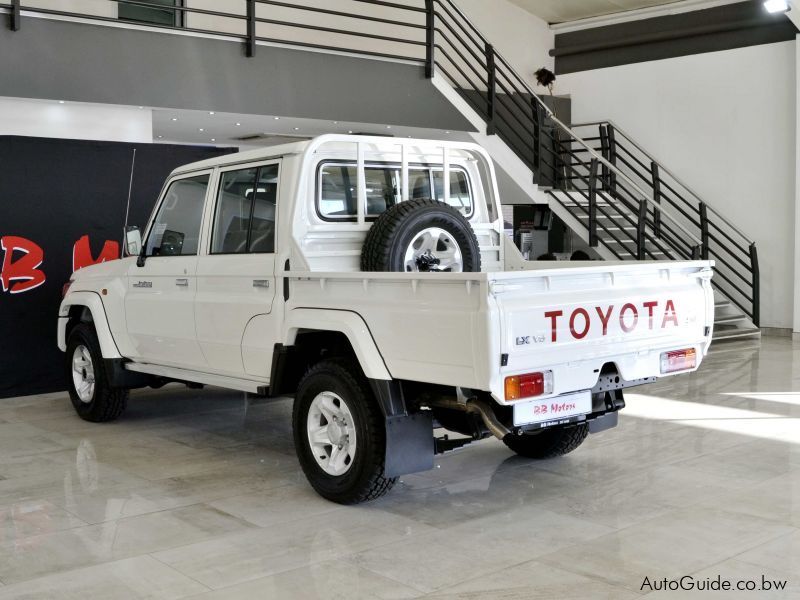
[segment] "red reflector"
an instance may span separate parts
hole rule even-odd
[[[73,282],[71,280],[69,281],[63,285],[62,290],[62,299],[66,296]]]
[[[697,366],[697,361],[696,350],[693,348],[676,351],[666,352],[661,354],[661,373],[668,373],[693,369]]]

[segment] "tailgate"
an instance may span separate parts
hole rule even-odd
[[[713,324],[713,295],[710,284],[712,262],[704,261],[692,262],[613,264],[498,274],[493,280],[490,289],[498,311],[501,352],[505,363],[492,383],[492,393],[502,402],[502,383],[506,376],[544,370],[553,370],[553,396],[574,391],[592,388],[597,381],[600,369],[607,363],[615,363],[622,379],[633,380],[660,375],[660,354],[665,351],[694,347],[700,360],[707,351]]]

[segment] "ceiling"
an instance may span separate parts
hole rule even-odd
[[[510,0],[515,4],[550,23],[560,23],[621,12],[671,4],[681,0]]]

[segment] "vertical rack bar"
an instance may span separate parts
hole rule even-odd
[[[599,127],[599,134],[601,146],[601,154],[605,159],[610,161],[610,152],[608,130],[606,125],[601,124]],[[602,174],[601,179],[605,190],[607,191],[609,187],[609,183],[610,171],[607,165],[603,163],[602,170]]]
[[[409,169],[408,146],[404,141],[401,145],[402,150],[401,154],[402,166],[401,178],[402,200],[406,201],[410,200],[411,195],[409,187]]]
[[[449,205],[450,203],[450,177],[451,169],[449,151],[449,146],[443,146],[443,202]]]
[[[597,188],[599,161],[595,158],[591,160],[589,183],[589,245],[592,247],[598,247],[597,222]]]
[[[247,30],[246,51],[246,57],[254,57],[256,50],[256,4],[255,0],[247,0]]]
[[[487,68],[487,135],[494,135],[496,131],[495,124],[496,92],[497,85],[496,82],[496,74],[495,51],[492,45],[487,43],[485,49]]]
[[[426,20],[426,65],[425,70],[426,78],[432,79],[435,72],[435,15],[434,0],[425,0]]]
[[[366,220],[365,215],[367,200],[365,166],[365,161],[364,146],[362,142],[357,142],[357,221],[359,225],[364,225]]]
[[[752,243],[749,248],[750,253],[752,276],[752,284],[753,296],[752,300],[753,306],[753,313],[752,317],[755,326],[760,327],[760,271],[756,244]]]
[[[541,111],[536,98],[532,96],[531,100],[533,123],[533,173],[534,183],[542,184],[541,161],[541,131],[542,123],[540,115]]]
[[[608,159],[611,164],[615,166],[617,165],[616,136],[614,127],[610,122],[607,125],[608,149]],[[612,195],[616,196],[617,192],[617,174],[612,172],[609,175],[609,190]]]

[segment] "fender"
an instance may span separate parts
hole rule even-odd
[[[289,346],[294,345],[299,330],[310,330],[338,332],[344,334],[348,339],[367,378],[377,380],[393,380],[389,372],[367,325],[361,316],[354,312],[341,310],[297,308],[290,311],[284,321],[282,336],[283,344]]]
[[[58,347],[62,352],[66,352],[66,330],[70,309],[75,306],[85,307],[91,312],[102,353],[104,359],[119,359],[123,358],[119,352],[110,330],[105,310],[100,296],[96,292],[84,291],[70,292],[60,305],[58,328]]]

